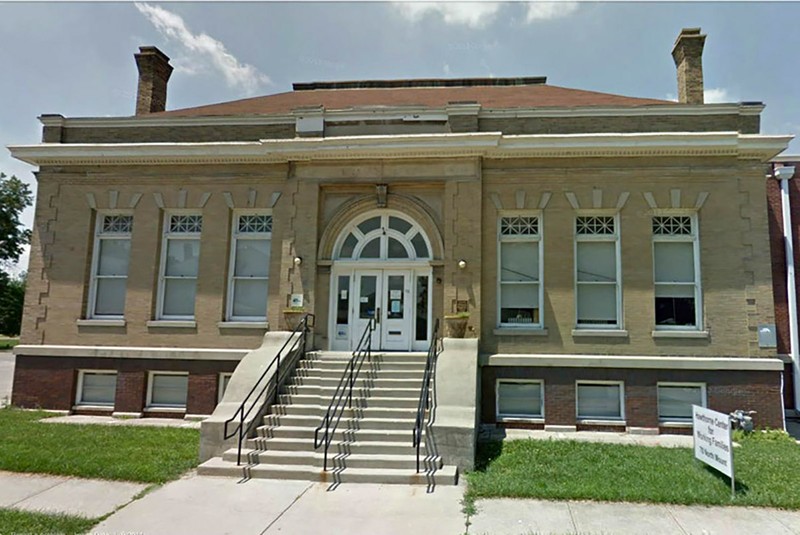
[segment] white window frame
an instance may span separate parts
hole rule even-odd
[[[238,240],[268,240],[270,249],[270,263],[271,261],[272,232],[258,233],[238,233],[239,218],[242,216],[249,216],[251,215],[272,217],[272,210],[234,210],[233,215],[231,229],[231,235],[227,289],[226,312],[226,321],[261,322],[266,322],[266,304],[265,306],[265,316],[236,316],[233,314],[234,300],[234,288],[237,277],[235,277],[235,266],[237,246]],[[250,280],[264,280],[269,288],[269,266],[267,266],[267,277],[241,277],[241,279]]]
[[[97,271],[99,266],[101,245],[101,241],[106,240],[126,240],[131,241],[132,237],[132,230],[128,233],[103,233],[102,230],[104,222],[106,216],[113,216],[120,215],[133,217],[133,212],[129,210],[104,210],[96,212],[94,234],[90,279],[89,293],[87,307],[86,318],[93,319],[124,319],[124,310],[122,315],[113,315],[97,314],[96,312],[98,279],[120,279],[124,278],[126,281],[126,295],[127,293],[127,281],[128,275],[122,276],[98,276]],[[129,256],[128,267],[130,270],[130,258]]]
[[[618,211],[600,210],[582,210],[575,213],[573,220],[574,246],[573,255],[574,260],[575,322],[576,330],[620,330],[624,329],[622,305],[622,272],[621,263],[620,220]],[[592,285],[592,282],[578,280],[578,244],[587,242],[613,242],[615,250],[616,278],[616,324],[591,324],[578,322],[578,285]],[[614,223],[614,233],[602,235],[578,235],[578,221],[579,217],[613,217]]]
[[[497,291],[496,324],[498,328],[507,329],[543,329],[544,325],[543,305],[544,301],[544,260],[543,211],[516,210],[514,211],[502,211],[498,213],[497,224],[497,252],[496,256],[497,268]],[[502,282],[502,275],[501,246],[502,242],[538,243],[538,276],[539,322],[529,324],[503,323],[501,319],[502,303],[502,284],[512,285],[521,283],[515,282]],[[501,236],[502,219],[510,217],[537,217],[538,235],[508,236]]]
[[[584,421],[625,421],[625,386],[624,381],[588,380],[578,380],[575,384],[575,397],[576,417],[579,422]],[[580,414],[579,394],[579,386],[619,386],[620,406],[620,417],[598,416],[589,416]]]
[[[495,385],[495,416],[497,422],[510,421],[534,421],[539,422],[544,420],[545,416],[545,390],[544,381],[539,379],[521,379],[497,378]],[[536,415],[528,414],[504,414],[500,412],[500,383],[529,384],[538,384],[540,387],[540,403],[541,409],[540,414]]]
[[[660,387],[699,387],[701,390],[701,395],[702,407],[707,407],[707,383],[701,382],[658,382],[656,386],[657,409],[658,417],[660,423],[691,423],[693,418],[678,418],[674,417],[666,418],[661,418],[661,412],[659,390]]]
[[[234,372],[220,372],[218,380],[218,403],[221,403],[224,395],[225,390]],[[225,382],[227,378],[227,383]]]
[[[170,239],[192,239],[201,240],[202,228],[200,233],[176,233],[170,232],[171,217],[182,215],[199,215],[204,220],[202,211],[189,209],[167,210],[164,214],[162,238],[161,241],[161,256],[160,261],[156,319],[168,321],[195,320],[196,314],[196,310],[194,315],[164,315],[165,283],[166,277],[165,272]],[[198,275],[194,277],[174,277],[177,278],[186,279],[193,278],[198,284],[200,259],[198,256]],[[196,307],[197,288],[195,286],[195,305]],[[198,254],[202,254],[202,248],[201,246]]]
[[[703,308],[700,263],[699,224],[697,211],[677,210],[655,210],[651,215],[652,256],[653,260],[653,309],[655,314],[655,289],[658,284],[677,284],[675,283],[656,283],[655,243],[675,242],[682,243],[692,242],[693,247],[694,276],[695,322],[695,326],[679,325],[654,325],[655,330],[662,331],[703,331]],[[657,235],[652,232],[652,220],[656,217],[690,217],[692,229],[691,235]],[[688,283],[676,283],[684,285],[688,286]]]
[[[149,371],[148,374],[146,408],[151,409],[164,409],[171,410],[179,409],[186,410],[188,402],[188,389],[189,387],[188,382],[189,372],[177,371]],[[182,405],[172,404],[153,404],[152,399],[154,379],[156,375],[178,375],[187,377],[187,403]]]
[[[84,378],[85,374],[110,375],[115,375],[118,381],[118,374],[117,370],[113,370],[105,369],[101,370],[95,369],[79,369],[78,372],[77,387],[75,399],[75,404],[78,406],[93,406],[113,408],[115,405],[115,400],[110,403],[103,403],[84,401],[83,396]],[[115,399],[116,397],[116,389],[115,391]]]

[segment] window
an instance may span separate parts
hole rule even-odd
[[[706,406],[706,385],[703,383],[659,383],[657,387],[658,393],[658,408],[659,420],[664,421],[692,421],[692,405]]]
[[[148,407],[185,408],[187,399],[188,385],[188,373],[182,372],[151,372],[148,387]]]
[[[124,317],[127,278],[129,266],[130,248],[133,216],[121,214],[97,214],[90,287],[88,318],[110,319]]]
[[[223,398],[231,377],[232,377],[232,373],[223,372],[219,375],[218,398],[218,403],[222,401]]]
[[[619,256],[619,238],[617,217],[613,215],[607,216],[577,216],[576,221],[576,328],[603,329],[621,329],[620,312],[621,304]]]
[[[241,213],[234,216],[228,287],[228,319],[238,321],[266,321],[266,313],[272,228],[272,216],[264,213]]]
[[[77,404],[82,405],[90,405],[113,406],[115,402],[117,374],[113,371],[85,370],[87,371],[80,370],[78,378],[78,387]]]
[[[696,227],[696,216],[692,215],[663,215],[653,217],[652,222],[654,266],[655,314],[656,330],[674,330],[701,329],[701,320],[699,262],[699,245]]]
[[[158,319],[194,320],[194,313],[200,246],[200,236],[202,228],[202,214],[168,214],[166,218],[162,251]]]
[[[374,259],[420,260],[431,258],[431,251],[429,243],[421,228],[398,213],[384,213],[379,215],[367,215],[341,237],[336,244],[334,258],[341,260]]]
[[[496,387],[496,414],[498,420],[510,418],[543,418],[543,385],[541,381],[533,381],[498,379]]]
[[[577,419],[623,420],[624,416],[624,384],[620,382],[593,382],[583,381],[577,383]]]
[[[498,304],[499,326],[504,327],[543,327],[540,304],[542,300],[542,267],[541,258],[542,254],[541,225],[540,216],[523,214],[500,217],[498,233],[498,273],[499,297]]]

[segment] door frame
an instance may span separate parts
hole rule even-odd
[[[409,351],[426,351],[430,343],[431,333],[433,322],[433,278],[432,267],[429,260],[419,261],[378,261],[368,262],[360,261],[337,261],[332,264],[329,285],[328,346],[329,350],[350,351],[351,339],[360,337],[362,333],[353,331],[353,324],[355,323],[357,303],[354,297],[356,288],[356,272],[365,271],[382,271],[381,278],[386,278],[386,272],[407,272],[410,277],[409,283],[411,294],[411,298],[407,304],[411,314],[408,320],[409,330]],[[427,336],[424,341],[416,341],[416,312],[417,277],[428,276],[427,303],[428,301]],[[342,338],[337,336],[337,323],[338,279],[343,276],[349,277],[348,306],[348,316],[349,320],[347,337]],[[396,349],[388,351],[399,351]]]

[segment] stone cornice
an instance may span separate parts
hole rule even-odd
[[[515,135],[505,136],[498,132],[479,133],[355,136],[320,138],[271,139],[254,142],[80,144],[51,143],[9,146],[9,150],[15,158],[34,165],[128,165],[270,163],[301,161],[474,157],[505,159],[514,158],[546,158],[720,156],[766,161],[785,150],[793,135],[745,135],[734,132],[682,133],[573,134],[563,135]]]

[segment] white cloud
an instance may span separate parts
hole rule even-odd
[[[240,63],[238,59],[227,51],[223,43],[204,33],[196,34],[191,32],[182,18],[178,15],[162,8],[145,3],[136,2],[135,6],[155,27],[161,34],[180,43],[188,51],[188,56],[175,59],[175,67],[178,71],[189,75],[193,75],[205,72],[212,68],[220,72],[224,77],[229,87],[240,87],[248,94],[254,94],[261,86],[271,84],[271,80],[252,65]]]
[[[528,23],[544,20],[549,20],[567,16],[578,10],[578,2],[572,1],[561,1],[559,2],[529,2],[527,6],[526,21]]]
[[[473,28],[481,28],[493,21],[503,4],[498,2],[394,2],[395,7],[399,10],[401,14],[411,21],[415,22],[431,14],[436,14],[442,17],[446,24],[463,25]]]
[[[711,88],[704,90],[704,102],[708,104],[711,103],[726,103],[735,102],[739,99],[734,98],[730,95],[726,89],[722,88]]]
[[[451,69],[449,65],[450,64],[445,63],[443,67],[443,72],[445,76],[449,76],[451,73]]]

